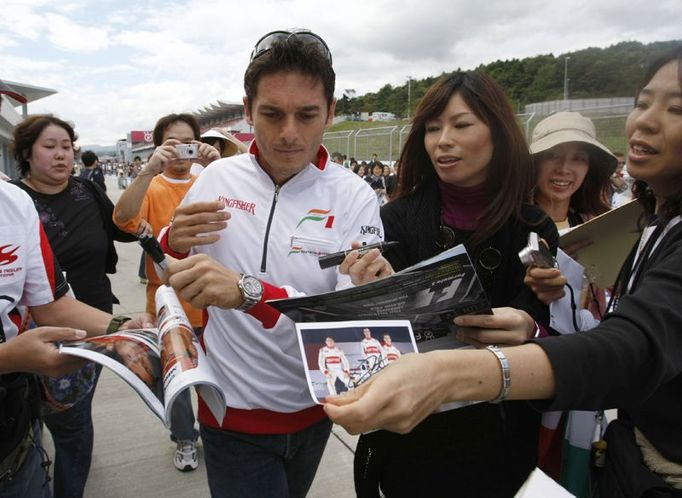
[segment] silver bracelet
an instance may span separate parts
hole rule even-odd
[[[511,379],[509,362],[503,351],[497,345],[490,345],[485,348],[493,353],[499,361],[502,372],[502,387],[498,396],[494,399],[489,401],[491,403],[499,403],[507,398],[511,385]]]

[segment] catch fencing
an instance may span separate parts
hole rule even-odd
[[[375,153],[381,162],[391,164],[397,160],[410,130],[411,124],[328,132],[324,134],[323,143],[331,153],[338,152],[358,161],[369,161]],[[632,101],[609,105],[577,106],[569,100],[567,105],[562,109],[578,112],[591,119],[595,125],[597,132],[597,138],[612,151],[626,152],[625,122],[632,105]],[[516,118],[528,141],[530,141],[532,131],[539,121],[549,115],[540,108],[537,112],[517,113]],[[581,104],[589,103],[582,100]]]

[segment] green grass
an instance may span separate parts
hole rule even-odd
[[[359,121],[345,121],[332,126],[328,131],[331,132],[340,131],[355,130],[369,128],[400,126],[404,126],[410,123],[407,119],[400,121],[379,121],[375,122]]]

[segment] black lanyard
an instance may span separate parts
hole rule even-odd
[[[611,297],[605,311],[609,312],[615,310],[622,295],[631,294],[638,284],[642,276],[644,269],[644,265],[651,255],[658,239],[666,225],[662,220],[657,219],[654,224],[648,227],[655,226],[654,230],[649,237],[641,252],[639,249],[641,242],[641,236],[621,268],[614,286],[614,292]],[[632,270],[628,271],[629,266]],[[632,281],[632,285],[628,284]]]

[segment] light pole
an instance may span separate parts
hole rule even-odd
[[[568,97],[568,86],[569,82],[568,75],[568,61],[570,60],[570,56],[567,56],[563,58],[565,63],[564,66],[564,81],[563,100],[565,101],[565,105],[567,105]]]
[[[408,81],[408,98],[407,113],[407,117],[409,121],[411,114],[411,76],[407,75]]]

